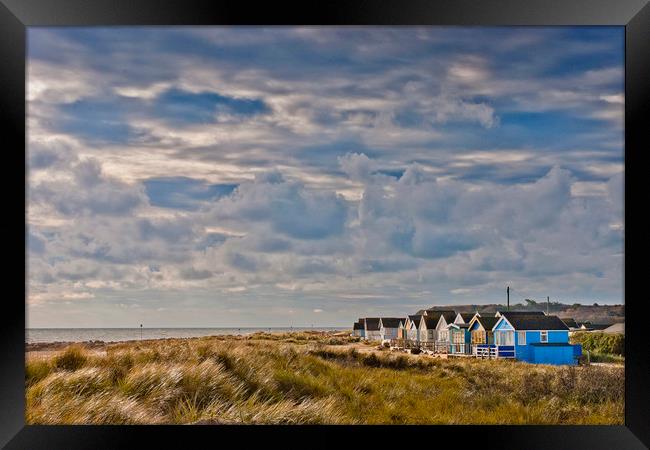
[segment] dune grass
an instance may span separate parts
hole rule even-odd
[[[317,339],[295,333],[270,337],[265,335],[231,338],[220,337],[124,343],[107,346],[105,354],[93,353],[75,345],[51,357],[28,357],[26,365],[26,422],[32,424],[447,424],[623,424],[624,369],[620,367],[560,367],[533,365],[511,361],[447,360],[382,351],[362,352],[346,346],[352,339],[335,337],[344,344],[331,344],[332,336],[322,336]]]

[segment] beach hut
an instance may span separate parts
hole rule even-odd
[[[407,339],[412,343],[419,344],[419,328],[421,320],[424,315],[408,315],[407,335]]]
[[[359,322],[358,321],[353,324],[353,329],[352,336],[361,337],[362,335],[363,325]]]
[[[492,330],[499,318],[490,316],[484,317],[477,315],[469,322],[469,329],[472,348],[472,352],[476,355],[485,357],[489,356],[489,347],[485,347],[488,345],[494,345],[494,336]],[[479,346],[483,346],[486,350],[479,355]]]
[[[435,328],[437,323],[437,319],[432,315],[426,315],[421,318],[419,329],[419,340],[422,347],[432,350],[435,343]]]
[[[389,340],[394,340],[398,338],[398,333],[402,319],[400,318],[380,318],[380,333],[382,341]]]
[[[403,341],[403,340],[407,339],[407,328],[409,320],[408,317],[406,318],[401,319],[399,328],[398,329],[398,339]]]
[[[359,318],[358,322],[360,326],[359,333],[359,335],[362,339],[365,338],[365,318]]]
[[[451,310],[428,310],[426,315],[421,319],[419,328],[420,336],[420,341],[427,347],[431,347],[433,350],[433,345],[437,339],[437,335],[436,328],[441,315],[446,314],[449,316],[456,313]]]
[[[440,316],[436,325],[436,347],[445,348],[449,345],[449,331],[447,327],[450,323],[454,323],[457,314],[453,311],[443,311]]]
[[[447,327],[449,343],[449,354],[466,355],[471,354],[471,338],[469,330],[469,324],[465,323],[458,323],[452,322]]]
[[[569,344],[569,330],[565,323],[556,316],[509,314],[507,312],[499,317],[493,329],[497,357],[508,357],[531,363],[556,364],[577,364],[577,359],[581,354],[581,346]]]
[[[381,340],[380,322],[380,318],[365,318],[365,339],[371,341],[377,341]]]

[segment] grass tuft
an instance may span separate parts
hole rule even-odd
[[[45,378],[49,375],[52,369],[48,361],[40,359],[30,359],[32,360],[27,360],[25,369],[26,379],[26,383],[28,386],[32,385]]]
[[[87,357],[85,351],[81,346],[75,345],[71,345],[53,359],[53,366],[57,369],[72,371],[78,370],[84,366],[87,360]]]

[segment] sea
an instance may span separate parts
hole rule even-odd
[[[314,331],[333,331],[342,330],[346,327],[285,327],[248,328],[242,327],[240,328],[109,328],[36,328],[26,329],[26,343],[78,342],[97,341],[111,342],[147,339],[176,338],[185,338],[223,335],[244,335],[259,332],[269,332]]]

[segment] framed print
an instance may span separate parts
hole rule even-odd
[[[188,439],[248,438],[257,434],[313,441],[313,434],[341,433],[342,443],[358,432],[397,444],[409,433],[516,448],[642,448],[650,444],[647,378],[649,367],[640,279],[632,274],[630,258],[640,255],[639,203],[648,105],[650,8],[645,1],[599,2],[381,2],[341,1],[311,6],[222,2],[3,1],[0,6],[1,108],[7,139],[7,233],[25,236],[16,252],[25,266],[10,261],[4,312],[1,441],[8,448],[120,448],[157,438],[167,445],[185,445]],[[24,197],[14,194],[22,178]]]

